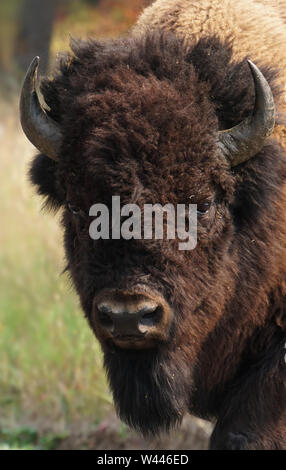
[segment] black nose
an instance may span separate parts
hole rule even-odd
[[[168,340],[171,325],[173,317],[173,313],[169,305],[161,294],[155,291],[147,290],[146,287],[135,287],[129,290],[108,289],[98,292],[94,299],[93,306],[93,325],[96,336],[105,343],[113,343],[120,348],[135,349],[144,349],[153,347],[160,342],[164,342]]]
[[[131,337],[134,339],[138,338],[139,339],[145,336],[148,331],[152,330],[160,323],[163,314],[163,310],[159,305],[152,303],[141,304],[139,310],[131,309],[126,310],[126,305],[114,304],[116,305],[109,304],[106,302],[98,305],[97,308],[98,312],[97,319],[102,329],[103,329],[113,337],[127,340]]]

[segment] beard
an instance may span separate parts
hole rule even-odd
[[[167,432],[179,425],[188,409],[188,404],[190,393],[190,369],[177,358],[173,357],[167,351],[155,350],[133,351],[114,349],[105,350],[104,362],[117,413],[122,421],[126,422],[129,426],[140,432],[145,436],[150,436],[163,432]]]

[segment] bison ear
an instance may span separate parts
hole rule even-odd
[[[57,175],[57,163],[53,160],[44,155],[40,154],[41,155],[36,156],[33,161],[29,171],[29,178],[31,182],[37,189],[38,194],[45,197],[45,206],[54,211],[58,210],[65,200],[65,195],[63,189],[60,187]]]

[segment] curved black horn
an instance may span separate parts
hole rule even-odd
[[[230,129],[219,132],[219,146],[223,154],[230,161],[231,166],[235,166],[248,160],[258,153],[263,146],[266,140],[272,133],[275,123],[275,108],[274,99],[269,85],[262,73],[255,64],[248,60],[248,64],[250,68],[253,77],[255,89],[255,104],[253,114],[237,125]]]
[[[37,71],[39,63],[39,57],[35,57],[30,65],[24,80],[21,93],[20,102],[20,119],[23,130],[30,142],[42,153],[54,160],[58,160],[59,150],[62,139],[62,135],[58,124],[48,116],[40,104],[36,89],[37,77]]]

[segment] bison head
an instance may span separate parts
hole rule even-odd
[[[180,421],[190,404],[198,358],[208,336],[214,331],[235,291],[239,267],[235,234],[238,225],[243,223],[236,205],[236,189],[240,176],[240,166],[251,165],[250,159],[256,160],[274,126],[274,102],[268,83],[257,67],[249,61],[250,73],[246,63],[231,64],[231,48],[213,38],[200,41],[187,54],[181,41],[169,35],[152,34],[143,37],[104,42],[73,43],[74,55],[62,59],[59,72],[53,80],[43,80],[41,90],[49,110],[41,106],[36,89],[37,57],[32,63],[24,82],[21,99],[21,122],[26,135],[41,153],[34,160],[30,172],[31,180],[51,208],[62,208],[65,245],[68,267],[87,319],[103,348],[105,364],[119,414],[128,423],[146,433],[169,428]],[[181,252],[178,248],[178,240],[108,239],[93,240],[89,234],[90,218],[89,209],[95,203],[103,203],[109,208],[114,195],[120,196],[122,205],[133,203],[141,207],[145,204],[197,204],[198,242],[194,250]]]

